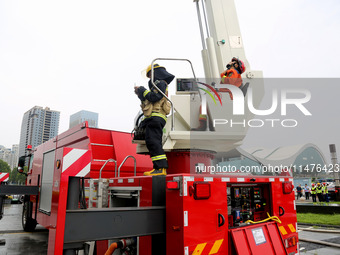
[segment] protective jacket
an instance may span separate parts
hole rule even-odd
[[[242,85],[242,80],[241,75],[236,69],[232,68],[230,69],[229,69],[225,72],[221,73],[221,83],[224,84],[230,84],[239,87]],[[221,92],[221,89],[220,90]]]
[[[311,190],[311,194],[316,194],[316,187],[312,187]]]
[[[317,186],[316,189],[317,194],[318,193],[322,193],[323,190],[322,186]]]
[[[171,106],[170,104],[164,96],[149,82],[149,90],[146,90],[143,86],[138,92],[138,97],[140,98],[141,102],[141,106],[144,116],[147,117],[156,116],[161,117],[166,120],[166,116],[170,113]],[[167,87],[167,83],[164,81],[162,81],[157,80],[153,83],[166,95],[167,95],[168,88]]]
[[[327,186],[323,186],[322,189],[322,193],[324,194],[328,194],[328,187]]]
[[[230,69],[229,69],[225,72],[221,73],[221,83],[224,84],[229,84],[239,87],[242,85],[242,80],[241,75],[236,69],[232,68]],[[225,92],[229,93],[231,101],[232,99],[233,101],[233,96],[230,90],[226,88],[221,88],[220,87],[219,92]]]
[[[144,116],[148,118],[154,116],[160,117],[166,120],[166,115],[170,114],[171,105],[163,95],[155,88],[150,80],[148,84],[149,86],[149,90],[141,86],[138,90],[138,96],[141,101],[141,106]],[[166,71],[165,68],[158,68],[154,70],[154,82],[157,87],[166,95],[168,94],[168,85],[174,78],[174,76]]]

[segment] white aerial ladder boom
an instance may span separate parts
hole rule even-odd
[[[247,106],[247,100],[250,93],[252,98],[253,105],[257,110],[264,94],[264,86],[261,71],[255,71],[251,70],[245,54],[240,30],[235,7],[234,0],[194,0],[196,5],[201,37],[202,49],[201,53],[204,67],[205,77],[196,79],[197,84],[205,84],[205,89],[200,88],[195,90],[187,89],[179,90],[179,83],[177,78],[177,85],[176,95],[172,95],[170,99],[175,110],[173,115],[167,121],[163,138],[163,147],[165,151],[196,149],[199,150],[208,150],[222,153],[227,152],[241,145],[242,141],[246,135],[248,129],[247,121],[254,116],[249,110]],[[232,57],[237,57],[245,63],[246,67],[246,72],[242,74],[243,83],[252,92],[247,94],[247,90],[242,90],[242,99],[244,99],[244,114],[240,115],[234,115],[233,109],[235,100],[231,100],[228,92],[218,92],[220,85],[220,74],[226,69],[226,65],[231,61]],[[218,125],[205,131],[190,131],[199,125],[199,116],[201,112],[202,105],[206,105],[209,124],[217,119],[229,125]],[[143,153],[147,152],[145,145],[139,144],[137,148],[138,153]],[[234,126],[230,123],[239,123]]]
[[[249,63],[246,58],[240,29],[234,0],[194,0],[197,10],[200,27],[202,42],[204,41],[202,53],[203,57],[204,67],[206,77],[212,77],[217,78],[222,71],[226,69],[226,65],[234,56],[240,59],[245,63],[246,69],[246,77],[251,78],[255,78],[254,74],[251,70]],[[256,78],[262,78],[262,72],[257,72]],[[210,67],[206,67],[208,62]],[[217,65],[218,72],[215,71]]]

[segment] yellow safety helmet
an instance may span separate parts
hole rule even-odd
[[[320,183],[317,183],[317,185],[320,185]]]
[[[146,76],[147,78],[151,70],[151,65],[149,65],[146,70]],[[153,67],[155,69],[159,68],[163,68],[165,67],[158,65],[160,64],[154,64]]]

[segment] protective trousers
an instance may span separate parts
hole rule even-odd
[[[311,194],[313,202],[316,202],[316,194],[311,193],[313,194]]]
[[[167,169],[168,168],[168,164],[166,156],[164,151],[162,147],[162,143],[163,129],[166,123],[165,119],[161,117],[155,116],[151,116],[153,117],[146,118],[144,119],[142,124],[145,128],[145,139],[146,145],[150,153],[150,156],[152,160],[153,164],[153,168],[158,170],[163,168]]]

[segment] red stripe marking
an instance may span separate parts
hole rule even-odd
[[[9,179],[9,173],[6,173],[0,180],[0,182],[6,181],[7,179],[8,177]],[[1,173],[0,172],[0,174],[1,174]]]
[[[91,162],[91,153],[92,152],[88,151],[84,154],[78,159],[70,166],[66,169],[65,168],[64,172],[61,174],[69,176],[74,176],[76,175],[85,167]]]

